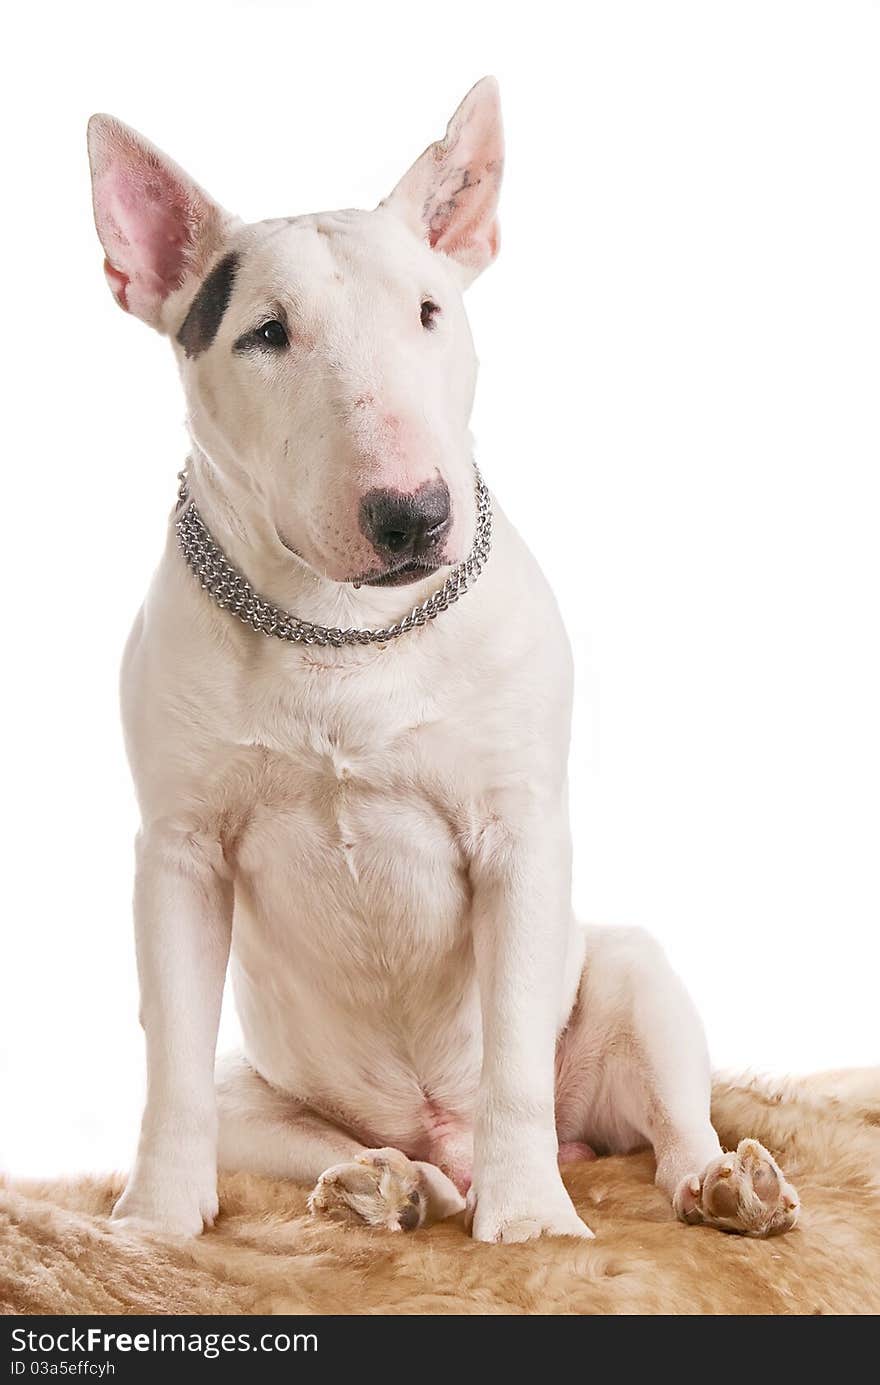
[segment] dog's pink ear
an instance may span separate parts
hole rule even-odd
[[[167,299],[193,275],[201,275],[220,247],[231,218],[175,164],[134,130],[108,115],[94,115],[88,125],[88,144],[96,228],[106,256],[104,270],[117,303],[159,330],[164,330],[163,309]]]
[[[503,164],[503,136],[498,85],[493,77],[485,77],[472,88],[452,118],[443,139],[428,147],[397,185],[384,205],[399,215],[434,248],[460,263],[471,278],[483,270],[496,256],[499,246],[497,208]]]

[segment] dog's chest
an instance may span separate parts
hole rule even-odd
[[[469,890],[454,805],[451,746],[442,721],[410,707],[390,709],[387,700],[374,708],[337,699],[330,703],[302,702],[264,725],[261,740],[239,752],[236,780],[240,800],[231,847],[237,905],[265,937],[296,938],[310,946],[319,935],[321,949],[373,966],[406,968],[459,944]]]

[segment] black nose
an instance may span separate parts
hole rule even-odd
[[[435,550],[450,528],[450,497],[445,481],[427,483],[409,494],[389,489],[375,489],[367,493],[361,502],[360,517],[361,528],[382,558],[411,559],[423,557]]]

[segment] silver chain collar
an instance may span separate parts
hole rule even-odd
[[[440,588],[398,622],[388,627],[370,629],[326,627],[303,620],[259,596],[244,576],[233,566],[209,531],[189,494],[186,470],[179,473],[178,505],[175,526],[181,551],[187,564],[219,607],[227,610],[255,631],[290,642],[312,645],[336,647],[385,643],[429,622],[457,601],[479,576],[490,554],[492,531],[491,497],[478,469],[474,464],[477,523],[474,543],[468,558],[452,570]]]

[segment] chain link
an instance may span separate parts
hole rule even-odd
[[[479,471],[474,464],[477,523],[474,543],[468,558],[453,569],[440,588],[398,622],[387,627],[372,629],[326,627],[303,620],[277,607],[257,594],[245,577],[233,566],[209,531],[189,494],[186,470],[179,473],[178,505],[175,525],[182,556],[201,584],[220,608],[226,609],[256,632],[294,643],[334,647],[386,643],[434,619],[462,596],[479,576],[490,554],[492,531],[492,511],[491,498]]]

